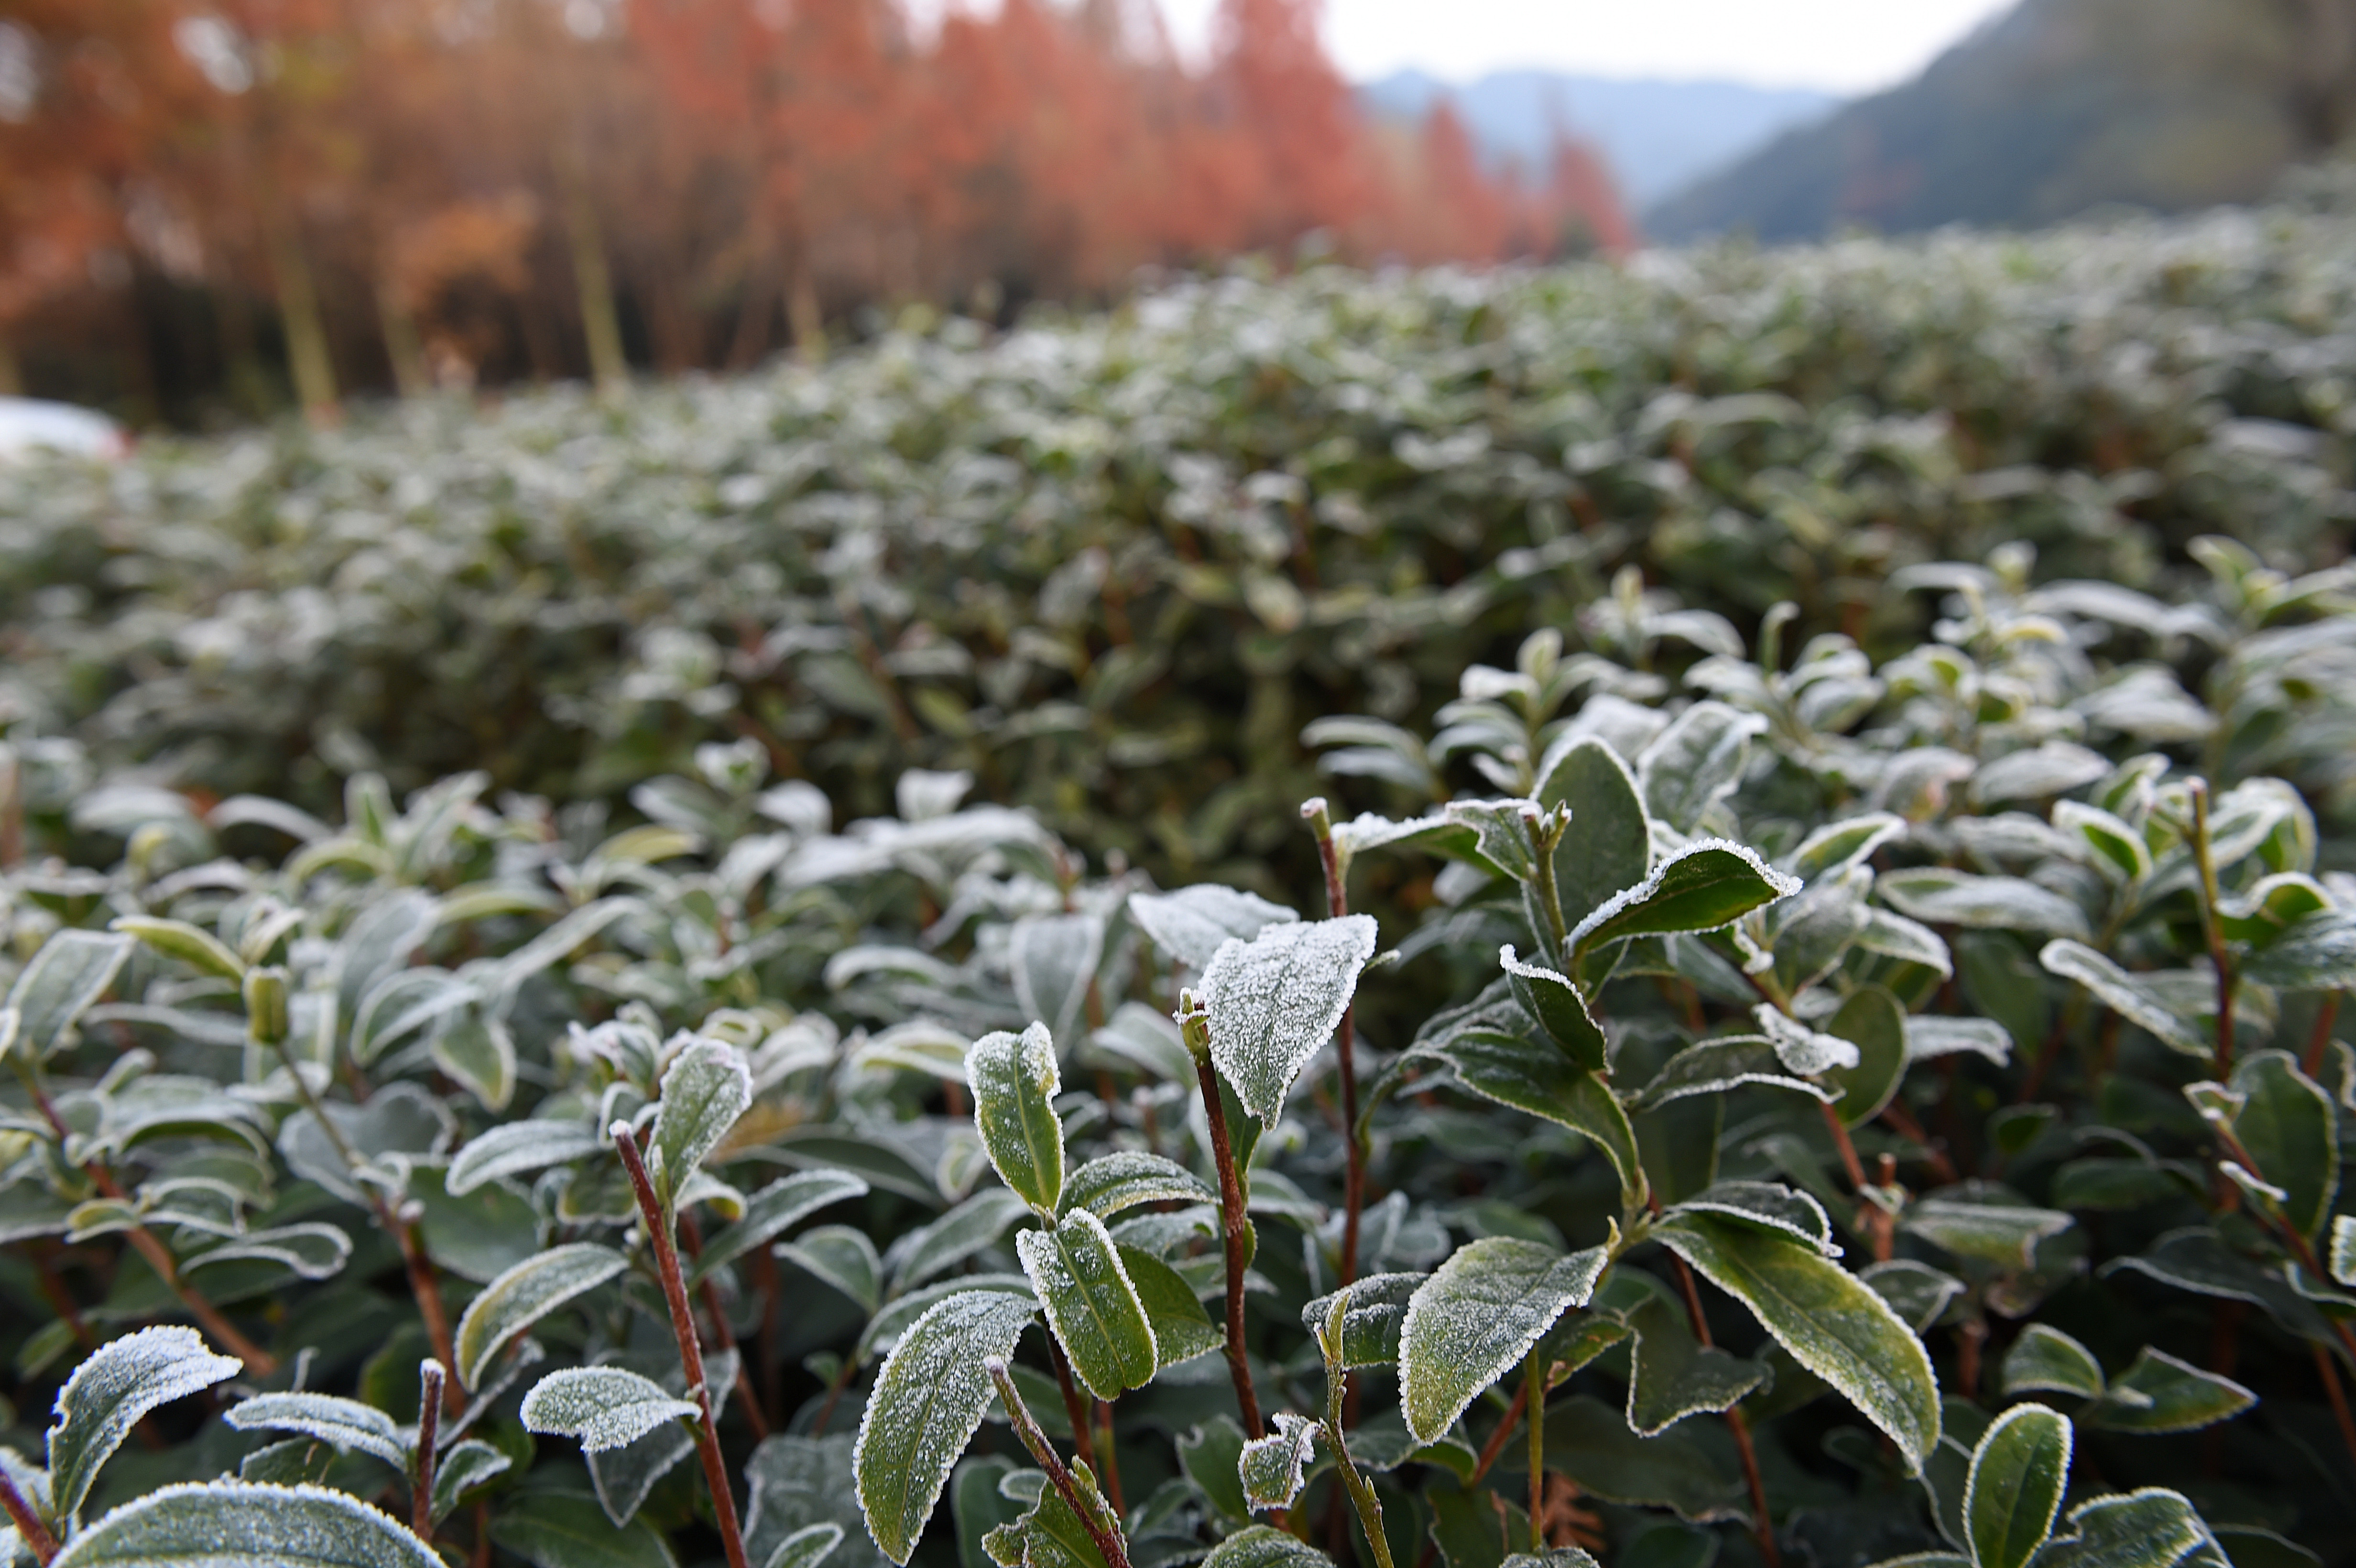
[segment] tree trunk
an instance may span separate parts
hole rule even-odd
[[[333,425],[339,417],[334,367],[311,270],[292,221],[274,202],[266,204],[267,243],[285,337],[289,369],[298,400],[310,421],[321,427]]]
[[[626,387],[628,377],[612,280],[597,215],[577,155],[568,146],[560,145],[555,160],[592,376],[601,393],[610,395]]]
[[[389,278],[379,277],[376,291],[380,326],[391,370],[398,391],[406,400],[425,396],[432,389],[432,380],[425,361],[415,318],[398,288]]]
[[[0,334],[0,397],[23,396],[23,384],[20,368],[12,343],[5,334]]]
[[[806,267],[797,267],[788,296],[788,318],[796,353],[807,364],[815,365],[822,362],[826,354],[826,344],[821,308],[814,283]]]

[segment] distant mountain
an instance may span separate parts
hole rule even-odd
[[[1772,90],[1723,81],[1627,80],[1531,70],[1496,72],[1460,88],[1408,69],[1360,88],[1361,98],[1376,115],[1401,120],[1420,119],[1441,95],[1449,97],[1479,146],[1493,158],[1517,160],[1533,172],[1542,172],[1558,126],[1601,150],[1631,210],[1644,208],[1751,151],[1787,128],[1821,117],[1842,101],[1830,94],[1803,90]]]
[[[1852,221],[1893,233],[1958,222],[1997,227],[2044,225],[2111,203],[2168,212],[2262,197],[2291,164],[2326,153],[2356,125],[2356,4],[2349,0],[2026,0],[1944,54],[1914,80],[1797,128],[1643,213],[1647,237],[1670,242],[1739,229],[1767,242],[1810,238]]]

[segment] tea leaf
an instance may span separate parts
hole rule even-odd
[[[112,986],[136,944],[132,934],[112,935],[67,928],[52,933],[20,971],[8,992],[5,1006],[16,1013],[16,1041],[32,1060],[40,1061],[56,1051],[76,1021]]]
[[[968,1078],[975,1097],[975,1120],[985,1148],[1002,1180],[1034,1209],[1045,1214],[1055,1214],[1062,1199],[1065,1179],[1064,1133],[1052,1102],[1061,1090],[1055,1039],[1046,1024],[1033,1023],[1020,1037],[1005,1032],[991,1033],[974,1042],[967,1057]]]
[[[169,1327],[145,1328],[103,1344],[79,1365],[56,1398],[56,1420],[46,1434],[50,1490],[56,1517],[71,1528],[102,1466],[136,1424],[153,1410],[239,1374],[243,1369],[237,1360],[213,1354],[195,1329]],[[176,1506],[170,1516],[183,1518],[186,1509]]]
[[[230,1425],[240,1430],[295,1432],[329,1443],[340,1452],[356,1450],[371,1455],[400,1471],[410,1464],[410,1448],[390,1414],[355,1400],[313,1392],[273,1392],[253,1396],[230,1407],[223,1417]]]
[[[1094,1213],[1081,1208],[1064,1216],[1051,1231],[1024,1231],[1016,1237],[1017,1252],[1055,1334],[1081,1382],[1100,1400],[1110,1400],[1151,1380],[1159,1365],[1153,1329],[1112,1238]]]
[[[1566,1309],[1586,1304],[1608,1260],[1608,1249],[1600,1246],[1565,1256],[1548,1246],[1507,1237],[1489,1237],[1462,1246],[1411,1295],[1400,1329],[1399,1362],[1402,1403],[1408,1429],[1419,1442],[1430,1443],[1447,1430],[1476,1395],[1515,1366]]]
[[[2127,1371],[2113,1381],[2105,1397],[2079,1417],[2088,1426],[2119,1431],[2157,1434],[2196,1430],[2236,1416],[2257,1403],[2255,1393],[2232,1380],[2201,1369],[2147,1346]]]
[[[1289,1508],[1303,1488],[1305,1466],[1319,1431],[1318,1424],[1291,1413],[1276,1413],[1269,1420],[1275,1430],[1267,1437],[1246,1443],[1239,1456],[1238,1471],[1246,1498],[1254,1510]]]
[[[1090,1160],[1072,1172],[1065,1185],[1061,1204],[1065,1212],[1083,1207],[1105,1220],[1139,1204],[1150,1202],[1215,1203],[1217,1194],[1192,1171],[1163,1157],[1133,1150],[1122,1150]]]
[[[1129,895],[1128,908],[1140,927],[1165,955],[1199,973],[1206,966],[1223,943],[1230,938],[1249,942],[1269,926],[1297,923],[1301,917],[1292,910],[1245,891],[1212,884],[1198,884],[1164,894],[1139,892]]]
[[[461,1385],[473,1390],[501,1347],[562,1305],[624,1273],[629,1265],[623,1254],[596,1243],[576,1243],[562,1245],[520,1263],[496,1278],[469,1304],[455,1330],[454,1346]]]
[[[225,1481],[166,1486],[113,1510],[74,1537],[51,1562],[51,1568],[198,1568],[229,1562],[258,1568],[439,1568],[440,1560],[430,1547],[382,1513],[344,1493],[305,1484],[287,1487]]]
[[[2043,1391],[2074,1393],[2098,1399],[2107,1387],[2104,1373],[2093,1354],[2075,1339],[2048,1325],[2034,1323],[2027,1325],[2006,1355],[2001,1370],[2001,1386],[2007,1394]]]
[[[660,1102],[649,1141],[649,1165],[658,1194],[668,1209],[674,1208],[688,1179],[751,1104],[753,1090],[750,1068],[740,1051],[718,1040],[693,1039],[680,1051],[665,1072],[660,1083]]]
[[[2072,1442],[2069,1421],[2040,1404],[2013,1406],[1989,1427],[1974,1452],[1965,1491],[1964,1514],[1974,1568],[2024,1568],[2047,1541],[2067,1485]]]
[[[576,1437],[586,1453],[596,1453],[621,1448],[670,1421],[697,1418],[697,1405],[671,1396],[650,1379],[617,1367],[587,1367],[561,1370],[541,1379],[525,1396],[519,1416],[528,1431]]]
[[[1799,882],[1768,867],[1749,848],[1719,839],[1705,839],[1688,846],[1662,860],[1641,883],[1620,891],[1594,910],[1569,931],[1567,945],[1576,956],[1627,937],[1715,930],[1765,904],[1799,891]]]
[[[1203,974],[1200,996],[1208,1013],[1213,1060],[1247,1111],[1272,1129],[1295,1077],[1330,1038],[1352,998],[1358,975],[1373,953],[1377,930],[1372,918],[1354,916],[1267,928],[1248,944],[1231,939],[1222,944]]]
[[[852,1455],[858,1496],[875,1544],[895,1563],[906,1563],[949,1475],[995,1395],[984,1361],[1009,1357],[1038,1307],[1028,1298],[990,1292],[964,1291],[934,1303],[899,1339],[879,1374],[862,1418]]]

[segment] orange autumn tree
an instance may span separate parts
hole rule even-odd
[[[1489,166],[1446,111],[1408,131],[1372,123],[1321,45],[1319,0],[1223,0],[1207,60],[1182,60],[1150,0],[16,0],[0,29],[0,345],[37,330],[59,298],[132,312],[149,295],[123,280],[158,273],[216,299],[224,322],[252,299],[274,325],[299,400],[327,416],[344,388],[585,373],[610,386],[637,366],[745,368],[788,338],[816,352],[823,325],[870,305],[943,304],[995,314],[1030,299],[1108,300],[1144,266],[1198,267],[1251,250],[1286,257],[1307,237],[1344,261],[1484,262],[1629,246],[1633,235],[1599,161],[1571,144],[1527,177]]]

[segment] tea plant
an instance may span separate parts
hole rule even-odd
[[[2031,575],[2024,551],[1898,573],[1936,632],[1883,659],[1831,633],[1783,651],[1794,612],[1771,606],[1756,642],[1628,581],[1522,644],[1511,667],[1470,667],[1429,736],[1365,714],[1320,720],[1307,739],[1386,812],[1287,811],[1314,881],[1158,888],[1138,869],[1088,864],[1030,813],[966,803],[970,775],[905,771],[890,815],[850,822],[743,740],[638,789],[637,826],[456,777],[408,796],[359,774],[335,823],[255,795],[206,802],[122,774],[91,786],[70,742],[19,741],[26,859],[8,871],[0,1222],[14,1405],[0,1444],[9,1561],[593,1563],[1073,1568],[1284,1568],[1918,1562],[2007,1568],[2336,1562],[2356,1490],[2356,1221],[2340,1180],[2356,1083],[2336,1003],[2356,976],[2356,891],[2328,803],[2345,791],[2356,577],[2273,573],[2242,546],[2200,541],[2207,585],[2168,601]],[[1669,679],[1656,656],[1669,637],[1710,650]]]

